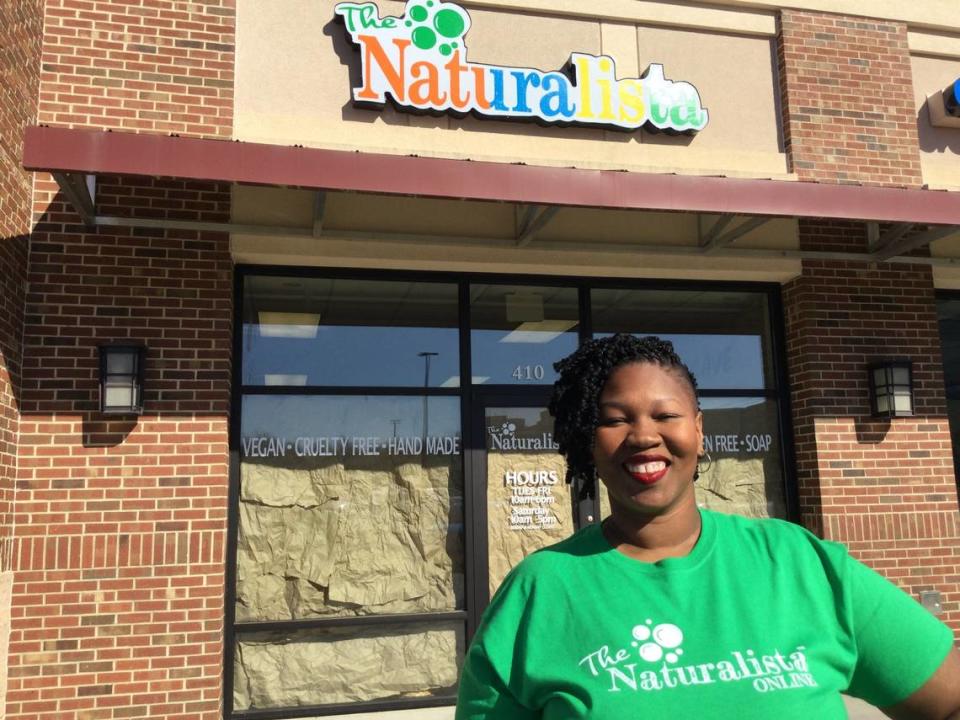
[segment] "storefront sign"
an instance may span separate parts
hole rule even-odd
[[[460,440],[458,436],[365,437],[299,437],[291,439],[280,437],[259,436],[242,438],[242,455],[249,458],[294,457],[334,457],[392,455],[458,455],[460,451]]]
[[[556,516],[549,508],[557,503],[552,489],[560,482],[559,472],[552,470],[517,471],[511,470],[504,473],[504,486],[510,489],[510,529],[519,531],[544,529],[558,526],[559,522]]]
[[[518,436],[516,423],[508,421],[498,425],[488,426],[488,431],[490,439],[490,449],[502,451],[554,451],[559,450],[559,446],[554,440],[551,432],[544,432],[534,436],[524,437]]]
[[[709,452],[716,455],[733,453],[767,454],[773,444],[772,434],[749,433],[740,435],[734,434],[716,434],[704,436],[704,448]]]
[[[506,119],[528,119],[547,124],[582,124],[631,130],[642,128],[692,134],[707,126],[709,112],[702,106],[697,89],[688,82],[666,80],[662,64],[651,64],[641,77],[618,79],[613,58],[572,52],[568,65],[560,72],[468,62],[465,37],[471,26],[470,14],[458,4],[433,0],[408,0],[402,17],[380,17],[378,7],[372,3],[340,3],[334,7],[352,42],[360,47],[363,83],[352,91],[355,104],[381,109],[389,99],[398,109]]]

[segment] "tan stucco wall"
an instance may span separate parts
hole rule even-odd
[[[920,146],[921,165],[924,183],[932,187],[960,190],[960,128],[935,127],[931,124],[928,105],[928,96],[945,88],[960,76],[960,57],[935,57],[915,54],[911,59]]]
[[[776,11],[746,6],[726,8],[690,4],[682,1],[658,0],[594,0],[588,3],[577,0],[466,0],[465,5],[471,8],[488,8],[576,18],[588,17],[599,20],[714,31],[727,31],[750,35],[771,36],[776,35]]]
[[[466,41],[470,61],[558,70],[574,51],[609,54],[616,60],[619,76],[635,76],[652,62],[661,63],[668,78],[694,84],[711,116],[710,124],[694,138],[577,128],[546,128],[519,122],[408,115],[388,108],[378,112],[352,107],[351,87],[359,81],[359,52],[348,41],[343,26],[333,21],[334,0],[289,0],[281,4],[238,0],[235,118],[235,137],[241,140],[403,154],[466,158],[547,165],[769,177],[787,177],[786,159],[780,145],[773,50],[774,15],[752,11],[708,11],[671,3],[640,3],[655,8],[660,23],[673,7],[687,29],[665,28],[628,20],[607,21],[594,16],[561,16],[551,13],[482,7],[490,3],[467,3],[473,24]],[[404,3],[388,0],[378,3],[382,14],[401,15]],[[726,28],[721,32],[693,31],[691,17]],[[730,58],[737,60],[732,74]]]
[[[904,22],[914,27],[947,30],[960,29],[960,14],[958,14],[956,0],[924,0],[917,2],[897,0],[711,0],[711,4],[725,8],[748,9],[755,10],[788,8],[899,21]]]
[[[928,55],[936,57],[949,58],[960,58],[960,28],[954,32],[937,32],[914,30],[908,31],[908,43],[911,53]]]

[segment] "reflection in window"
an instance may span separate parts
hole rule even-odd
[[[938,294],[937,306],[947,404],[947,408],[954,458],[955,474],[960,484],[960,293]]]
[[[638,290],[601,289],[591,291],[594,336],[601,337],[621,332],[643,335],[656,335],[673,343],[678,354],[694,373],[701,389],[760,389],[773,386],[772,351],[766,294],[759,293],[676,290]]]
[[[704,416],[704,445],[712,460],[709,466],[705,463],[696,487],[698,504],[702,507],[752,517],[786,517],[785,493],[779,438],[777,405],[775,401],[758,398],[701,398],[701,405]]]
[[[474,383],[501,384],[552,384],[557,377],[552,364],[571,352],[577,347],[579,310],[577,289],[572,288],[494,285],[470,285],[471,342]]]
[[[246,385],[343,386],[456,386],[459,378],[458,291],[455,284],[260,276],[249,276],[244,279],[243,380]]]
[[[236,617],[241,621],[460,610],[464,607],[463,493],[459,399],[446,397],[246,396],[242,414],[240,515],[237,560]]]

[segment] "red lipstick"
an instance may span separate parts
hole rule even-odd
[[[660,480],[668,471],[670,463],[666,457],[652,454],[637,454],[629,458],[623,465],[629,475],[642,484],[651,485]]]

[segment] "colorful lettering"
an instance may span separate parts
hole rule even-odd
[[[706,126],[710,118],[694,85],[665,78],[662,65],[652,64],[640,78],[618,78],[613,57],[571,53],[568,73],[469,62],[465,38],[472,22],[466,10],[456,3],[439,0],[408,0],[401,17],[381,17],[375,3],[339,3],[334,7],[352,42],[360,47],[362,84],[353,90],[354,101],[365,106],[383,106],[389,98],[398,108],[467,114],[505,119],[532,119],[546,123],[566,124],[577,123],[630,130],[645,129],[694,134]]]

